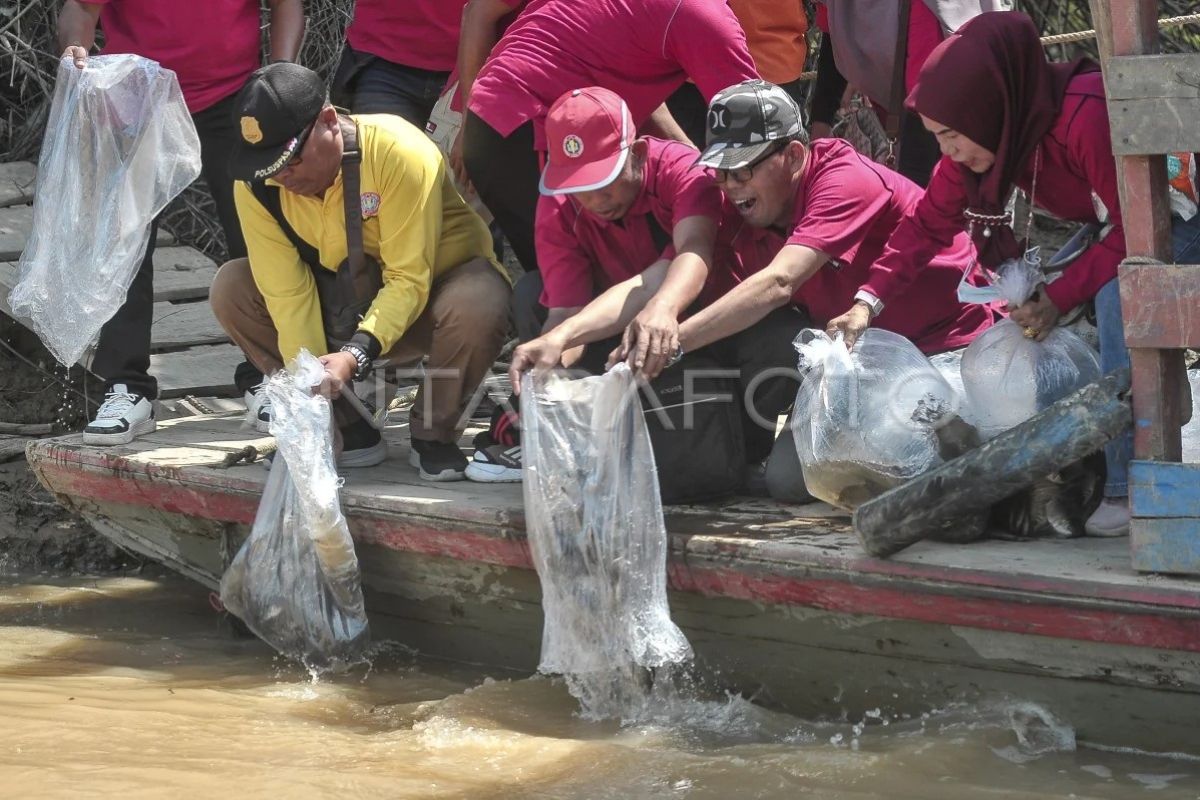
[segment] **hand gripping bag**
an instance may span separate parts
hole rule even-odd
[[[336,472],[330,424],[331,411],[328,399],[311,393],[311,387],[319,384],[324,371],[319,361],[304,349],[286,371],[280,371],[269,379],[266,390],[273,406],[271,430],[278,447],[251,532],[222,578],[220,596],[223,605],[272,647],[312,668],[338,670],[361,661],[370,639],[355,549],[337,496],[341,482]]]
[[[907,339],[889,331],[871,328],[860,337],[852,352],[847,349],[839,334],[834,340],[821,331],[805,330],[796,341],[802,378],[793,413],[793,432],[806,486],[815,497],[848,511],[965,451],[978,442],[972,430],[958,416],[959,396],[926,357]]]

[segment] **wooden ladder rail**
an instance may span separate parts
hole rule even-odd
[[[1200,466],[1181,465],[1181,381],[1186,381],[1182,356],[1186,347],[1200,347],[1200,265],[1174,265],[1165,155],[1170,152],[1200,152],[1200,54],[1160,55],[1156,0],[1090,0],[1104,73],[1114,154],[1117,158],[1127,256],[1119,271],[1126,341],[1131,350],[1135,456],[1130,487],[1134,519],[1130,530],[1134,568],[1150,571],[1200,573]],[[1163,489],[1171,497],[1163,503]]]

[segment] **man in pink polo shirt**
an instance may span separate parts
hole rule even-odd
[[[718,224],[722,211],[721,193],[702,169],[695,165],[696,150],[685,144],[648,137],[636,138],[630,109],[614,92],[596,87],[567,92],[551,107],[546,120],[549,160],[540,182],[541,194],[537,214],[537,242],[542,272],[524,275],[514,294],[514,313],[523,343],[512,356],[514,386],[521,371],[565,366],[600,374],[614,348],[626,352],[636,368],[657,377],[678,350],[678,319],[727,292],[737,281],[728,267],[735,259],[731,248],[718,246]],[[807,321],[792,308],[776,310],[751,330],[722,342],[707,353],[716,363],[738,371],[744,388],[750,387],[757,416],[770,421],[764,427],[743,416],[748,463],[760,463],[772,447],[775,419],[790,404],[796,386],[788,377],[758,378],[767,371],[786,373],[795,361],[790,342]],[[484,472],[489,451],[476,456],[476,472]]]
[[[548,107],[567,90],[583,86],[600,86],[614,91],[628,103],[635,125],[641,126],[655,114],[664,114],[663,101],[687,79],[693,80],[707,99],[725,85],[757,75],[742,30],[728,4],[719,0],[612,0],[602,3],[573,0],[532,0],[504,34],[472,85],[464,127],[463,152],[468,175],[484,204],[490,209],[527,272],[537,270],[534,237],[539,161],[536,151],[546,151],[543,123]],[[655,116],[662,128],[672,124],[667,116]]]
[[[212,196],[227,245],[227,258],[245,257],[246,249],[233,198],[233,182],[228,169],[228,157],[243,135],[233,113],[235,97],[248,78],[261,65],[260,0],[206,0],[202,2],[164,2],[160,0],[65,0],[58,21],[58,39],[64,57],[71,58],[79,69],[85,68],[98,25],[104,30],[104,54],[132,53],[151,59],[176,73],[201,143],[202,176]],[[106,400],[84,432],[84,440],[96,444],[120,444],[155,428],[152,403],[157,394],[157,381],[149,375],[153,296],[153,259],[155,234],[152,230],[146,252],[123,305],[102,329],[91,369],[106,381]],[[302,0],[270,0],[270,61],[291,61],[296,58],[305,29]],[[265,431],[268,412],[260,404],[265,395],[250,390],[262,381],[262,375],[246,361],[235,372],[235,381],[260,417],[261,429]]]
[[[332,95],[336,103],[345,104],[356,114],[385,113],[395,114],[423,129],[455,66],[464,7],[468,0],[356,0],[352,22],[346,30],[346,45],[332,83]]]
[[[955,290],[974,253],[965,233],[934,254],[912,285],[885,305],[861,288],[891,235],[923,193],[918,186],[897,173],[862,156],[843,140],[825,139],[808,146],[799,108],[786,91],[762,81],[747,81],[719,93],[710,105],[708,146],[698,162],[712,170],[728,201],[730,234],[741,260],[742,282],[723,297],[684,322],[680,328],[680,343],[687,352],[741,331],[781,305],[792,303],[806,307],[816,325],[825,327],[853,302],[865,307],[873,317],[873,324],[910,338],[926,355],[962,348],[994,322],[986,307],[959,303]],[[781,436],[768,463],[768,489],[779,499],[797,499],[804,494],[791,436]]]

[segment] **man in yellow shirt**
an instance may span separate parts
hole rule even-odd
[[[215,278],[210,297],[215,315],[232,339],[264,373],[274,372],[304,348],[319,356],[327,371],[324,387],[337,397],[352,380],[365,378],[378,358],[404,363],[428,354],[427,376],[411,413],[412,463],[427,480],[462,480],[467,461],[456,445],[465,406],[500,352],[508,325],[509,281],[494,256],[488,227],[464,202],[454,187],[438,150],[419,129],[393,115],[342,116],[328,103],[324,83],[314,71],[282,62],[258,70],[239,94],[235,111],[242,136],[230,159],[237,206],[249,257],[225,263]],[[348,333],[332,330],[330,310],[346,285],[337,272],[349,269],[343,155],[357,149],[362,160],[357,169],[362,251],[377,288],[372,298],[368,294]],[[340,398],[334,401],[335,418],[343,437],[342,467],[368,466],[382,462],[387,450],[379,434]]]

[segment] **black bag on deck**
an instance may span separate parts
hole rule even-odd
[[[656,464],[662,503],[673,504],[704,500],[736,492],[741,488],[746,459],[740,409],[742,400],[737,379],[711,374],[723,370],[716,361],[701,354],[690,354],[663,372],[642,391],[642,404]]]
[[[352,337],[383,284],[381,268],[363,249],[360,185],[361,152],[357,147],[357,125],[342,123],[344,148],[342,166],[344,205],[348,257],[333,272],[322,265],[318,250],[298,235],[283,213],[279,187],[260,182],[248,184],[252,193],[274,218],[310,269],[316,285],[325,333],[332,349],[337,349]]]

